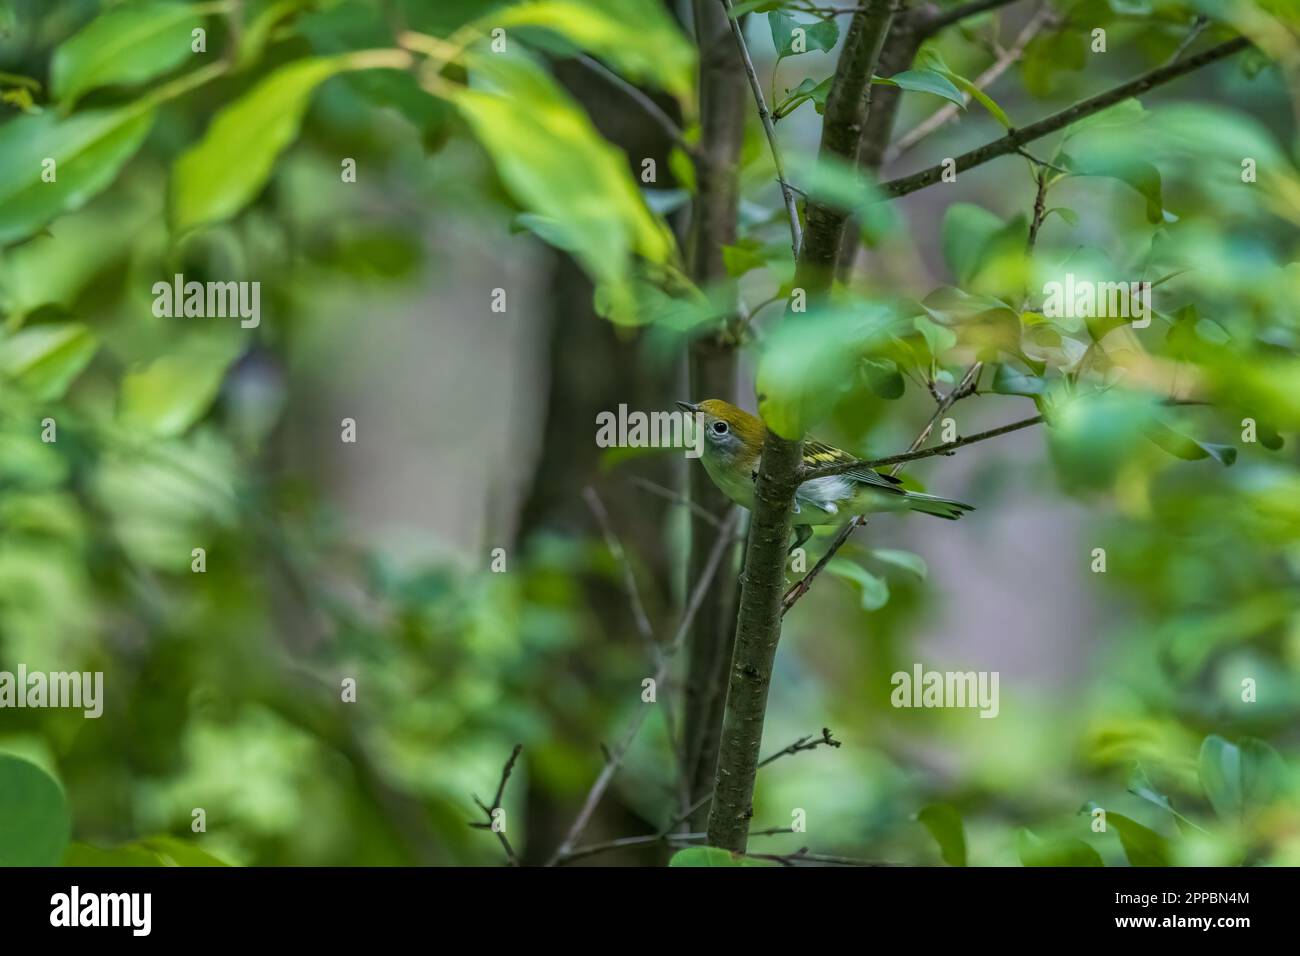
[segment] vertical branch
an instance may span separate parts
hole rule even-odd
[[[763,460],[755,491],[755,504],[742,579],[742,594],[714,793],[708,820],[708,844],[738,852],[746,849],[769,688],[780,631],[786,549],[792,526],[791,504],[801,468],[802,442],[786,440],[769,431],[764,445]]]
[[[855,13],[849,26],[826,103],[819,156],[852,164],[857,160],[867,113],[871,82],[899,0],[870,0]],[[795,284],[807,291],[810,299],[829,288],[839,255],[847,218],[841,209],[810,201],[807,206],[807,225],[804,248],[799,258]]]
[[[725,9],[715,0],[695,0],[694,19],[700,66],[700,139],[695,157],[697,185],[689,245],[689,264],[692,279],[701,286],[731,282],[722,257],[722,247],[736,242],[739,198],[738,163],[743,140],[748,95],[741,52],[734,42]],[[692,804],[712,785],[721,725],[721,710],[734,633],[736,582],[731,571],[734,548],[728,547],[723,567],[701,603],[688,638],[683,741],[685,789]],[[692,343],[688,356],[688,382],[690,399],[718,398],[734,403],[737,398],[737,362],[734,340],[725,327]],[[697,508],[718,520],[733,506],[696,462],[688,470],[689,498]],[[708,559],[709,543],[716,531],[704,517],[692,515],[687,582],[697,582]],[[733,288],[729,301],[734,310],[738,302]]]
[[[769,431],[765,438],[755,490],[755,502],[742,576],[740,605],[716,777],[707,828],[709,845],[742,852],[746,846],[769,687],[780,631],[786,550],[792,523],[792,505],[802,470],[802,441],[785,439]],[[895,9],[895,0],[869,0],[853,16],[829,91],[819,152],[821,156],[854,163],[866,113],[867,91]],[[808,203],[808,224],[797,264],[795,284],[804,288],[810,301],[829,292],[847,216],[840,210],[814,202]]]

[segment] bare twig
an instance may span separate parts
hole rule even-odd
[[[640,635],[654,653],[657,662],[662,653],[655,640],[652,627],[644,608],[631,564],[619,540],[612,530],[607,511],[593,487],[586,487],[583,492],[584,499],[600,527],[607,548],[618,563],[622,572],[624,587]]]
[[[723,522],[707,510],[690,500],[687,496],[639,476],[631,476],[628,480],[634,485],[649,493],[673,502],[687,508],[692,514],[711,526],[715,528],[720,528]]]
[[[800,863],[817,863],[831,865],[858,867],[881,867],[895,865],[886,862],[872,861],[835,855],[815,853],[809,852],[806,846],[792,853],[783,854],[744,853],[743,856],[776,862],[784,866],[793,866]]]
[[[831,731],[827,728],[823,728],[821,737],[815,738],[811,735],[803,737],[781,750],[760,761],[757,765],[758,770],[765,767],[781,757],[808,750],[813,750],[822,745],[827,745],[838,748],[842,743],[833,739]],[[660,830],[661,834],[667,834],[709,803],[713,796],[710,792],[705,794],[671,820]]]
[[[762,88],[745,40],[739,19],[733,16],[731,0],[720,0],[726,12],[732,33],[741,54],[746,72],[773,158],[777,175],[790,224],[793,255],[798,260],[802,245],[802,231],[794,195],[788,183],[772,117],[764,98]]]
[[[683,131],[677,124],[650,96],[596,59],[586,54],[581,54],[574,58],[577,63],[619,89],[630,99],[680,148],[689,155],[695,155],[696,147],[687,140]]]
[[[582,858],[624,849],[661,845],[684,847],[697,845],[708,836],[703,832],[672,834],[656,833],[616,839],[601,843],[576,847],[559,862],[563,864]],[[770,836],[795,832],[792,827],[774,827],[752,832],[750,836]]]
[[[809,735],[800,738],[790,745],[759,762],[758,767],[761,768],[784,756],[806,751],[814,750],[823,745],[838,748],[842,745],[840,741],[834,739],[831,732],[828,728],[823,728],[820,736]]]
[[[482,802],[477,796],[471,795],[475,802],[487,817],[487,824],[470,824],[476,828],[491,829],[496,834],[505,852],[509,866],[519,866],[518,859],[503,829],[499,830],[495,829],[495,812],[500,809],[506,786],[522,749],[522,744],[516,744],[504,765],[498,786],[492,802],[490,806]]]
[[[1029,43],[1046,27],[1055,21],[1055,13],[1048,7],[1042,6],[1020,31],[1011,47],[1001,53],[994,62],[972,81],[975,87],[983,91],[1000,77],[1022,57]],[[885,151],[884,162],[891,162],[959,115],[960,107],[954,103],[948,103],[899,138],[896,143]],[[962,99],[968,105],[973,98],[970,92],[962,91]]]
[[[950,455],[960,448],[1042,423],[1044,419],[1042,415],[1031,417],[926,449],[916,450],[879,459],[867,459],[824,466],[806,471],[805,481],[842,474],[851,471],[897,465],[939,455]]]
[[[573,850],[618,770],[650,711],[647,705],[638,709],[619,743],[609,752],[600,773],[590,789],[577,817],[560,845],[546,864],[551,867],[562,860]],[[704,597],[731,542],[732,530],[740,513],[734,510],[719,532],[708,561],[689,599],[674,637],[663,650],[654,679],[656,687],[663,685],[668,677],[672,659],[683,643],[692,621]]]
[[[1167,62],[1171,64],[1178,61],[1186,51],[1190,48],[1209,25],[1209,19],[1204,14],[1196,16],[1188,34],[1176,49]]]
[[[1247,38],[1239,37],[1192,56],[1152,70],[1096,96],[1080,102],[1025,127],[1010,131],[1004,136],[955,158],[955,172],[960,173],[1007,154],[1014,153],[1029,143],[1116,104],[1248,48],[1251,44]],[[886,198],[895,198],[906,195],[940,181],[946,167],[943,162],[925,170],[884,183],[879,187]]]
[[[930,32],[935,33],[953,24],[976,15],[1008,5],[1016,0],[969,0],[969,2],[963,3],[943,11],[932,20]]]
[[[867,520],[867,515],[856,515],[843,526],[827,551],[808,573],[788,590],[783,598],[781,611],[782,617],[806,593],[815,579],[822,573],[838,551],[857,528],[865,524]],[[966,373],[958,384],[939,402],[926,425],[911,444],[907,454],[917,451],[928,438],[937,422],[955,402],[971,394],[976,386],[984,363],[976,362]],[[895,464],[891,474],[896,474],[901,468],[901,462]]]

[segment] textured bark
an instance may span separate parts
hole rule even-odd
[[[827,100],[819,152],[820,159],[856,164],[866,118],[871,81],[895,11],[895,0],[869,0],[852,18]],[[841,209],[811,201],[807,204],[807,226],[795,284],[806,290],[810,299],[829,288],[838,261],[848,215]]]
[[[786,552],[790,538],[793,496],[800,479],[802,441],[789,441],[769,432],[765,439],[742,578],[740,604],[716,779],[708,822],[708,844],[738,852],[746,848],[768,693],[780,630]],[[871,0],[853,16],[829,92],[819,153],[822,158],[854,163],[866,114],[867,90],[895,9],[894,0]],[[804,288],[811,302],[829,292],[847,217],[843,211],[809,202],[807,228],[796,273],[796,285]]]
[[[897,87],[882,85],[871,85],[867,93],[868,101],[866,120],[862,130],[858,153],[858,165],[874,174],[880,169],[884,152],[891,138],[903,90]],[[909,9],[895,17],[881,51],[876,71],[879,75],[888,77],[910,68],[924,40],[930,35],[935,9],[928,6],[923,8]],[[849,224],[842,239],[838,265],[838,275],[843,280],[850,272],[859,247],[855,229]]]
[[[716,0],[695,0],[695,27],[700,56],[701,135],[696,163],[697,187],[689,246],[689,263],[692,279],[701,286],[730,281],[722,257],[722,247],[736,241],[739,194],[738,169],[748,105],[748,93],[740,53],[732,39],[723,8]],[[730,571],[734,560],[728,556],[698,611],[689,635],[683,750],[687,797],[693,803],[711,786],[715,771],[727,674],[734,634],[736,583]],[[737,398],[736,351],[725,332],[695,342],[688,354],[690,399],[719,398],[735,403]],[[732,506],[696,462],[689,469],[689,498],[707,513],[720,517]],[[687,582],[699,580],[717,530],[699,516],[692,516]],[[703,824],[703,809],[691,821],[691,830]]]
[[[792,525],[791,501],[799,480],[802,442],[785,440],[769,431],[764,444],[762,467],[757,481],[755,506],[748,541],[734,651],[714,793],[708,823],[708,844],[738,852],[746,849],[770,681],[779,637],[786,553]]]

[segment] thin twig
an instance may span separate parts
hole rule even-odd
[[[762,88],[745,40],[740,22],[732,13],[731,0],[720,0],[726,12],[733,36],[738,46],[773,158],[790,225],[794,259],[798,260],[802,245],[802,232],[795,198],[786,178],[784,166],[772,118],[764,98]]]
[[[518,758],[522,750],[522,744],[516,744],[504,765],[497,789],[491,806],[484,804],[477,796],[471,795],[476,803],[484,812],[487,818],[487,824],[470,824],[478,828],[492,829],[498,838],[506,854],[508,865],[519,866],[519,861],[504,831],[495,829],[495,812],[500,809],[506,786]]]
[[[887,862],[873,861],[830,854],[810,853],[806,846],[792,853],[783,854],[745,853],[741,855],[754,859],[759,859],[773,861],[785,866],[792,866],[802,862],[855,867],[885,867],[895,865]]]
[[[1044,416],[1038,415],[935,446],[877,459],[868,459],[833,464],[809,470],[803,480],[811,480],[843,474],[847,472],[901,464],[939,455],[951,455],[959,448],[1023,429],[1044,422]]]
[[[1196,17],[1188,34],[1176,49],[1167,62],[1171,64],[1178,61],[1186,51],[1190,48],[1209,25],[1209,18],[1203,14]]]
[[[658,845],[679,846],[692,846],[707,838],[707,832],[692,832],[694,833],[670,834],[659,833],[620,838],[600,843],[577,847],[565,856],[559,863],[568,863],[578,859],[604,853],[625,849]],[[790,827],[773,827],[752,832],[750,836],[771,836],[796,832]]]
[[[955,158],[954,171],[958,173],[974,168],[1001,156],[1013,153],[1028,143],[1064,128],[1080,120],[1200,68],[1249,48],[1251,44],[1248,38],[1238,37],[1197,54],[1150,71],[1091,98],[1084,100],[1023,128],[1011,130],[1004,136]],[[925,170],[884,183],[879,187],[885,198],[898,198],[939,182],[948,167],[946,160]]]
[[[822,572],[856,529],[866,523],[867,515],[856,515],[843,526],[827,551],[808,573],[787,591],[782,602],[782,617],[807,592],[813,582]],[[983,366],[983,362],[977,362],[970,367],[961,380],[937,405],[928,422],[911,444],[908,453],[917,451],[928,438],[937,422],[955,402],[972,393],[976,385]],[[902,463],[897,463],[891,472],[891,476],[899,471]]]
[[[596,59],[586,54],[581,54],[574,58],[577,63],[619,89],[630,99],[634,101],[651,120],[657,124],[676,145],[689,155],[695,155],[696,147],[688,142],[683,131],[672,119],[650,96]]]
[[[694,515],[713,527],[719,529],[722,525],[722,521],[701,506],[690,500],[687,496],[639,476],[630,476],[628,480],[634,485],[647,492],[685,507]]]
[[[624,587],[640,635],[654,653],[657,663],[661,654],[654,637],[653,630],[644,608],[631,564],[618,538],[613,532],[606,509],[594,489],[587,486],[583,491],[583,497],[599,526],[608,549],[619,565],[622,572]]]
[[[759,769],[784,756],[806,751],[814,750],[823,745],[838,748],[842,745],[841,741],[835,740],[829,728],[823,728],[820,737],[809,735],[801,738],[785,748],[771,755],[758,763]]]
[[[970,0],[970,2],[957,5],[938,14],[930,23],[930,32],[935,33],[960,21],[982,13],[1008,5],[1016,0]]]
[[[627,752],[651,710],[649,706],[642,706],[636,712],[618,745],[608,753],[602,770],[590,789],[578,814],[562,842],[548,861],[547,866],[553,866],[568,855],[581,837],[595,810],[621,765]],[[739,510],[733,510],[720,530],[707,562],[684,610],[676,634],[663,650],[654,679],[655,687],[662,685],[669,676],[669,668],[673,657],[683,644],[695,615],[732,540],[732,529],[739,516]]]
[[[982,91],[992,84],[1022,57],[1029,43],[1046,27],[1055,21],[1055,12],[1045,6],[1039,9],[1020,32],[1009,49],[1002,52],[995,61],[973,81],[974,86]],[[948,103],[899,138],[896,143],[886,150],[884,158],[885,163],[892,162],[905,152],[949,122],[959,114],[961,108],[956,103]],[[962,91],[962,99],[968,106],[973,97],[970,92]]]
[[[823,728],[821,737],[815,738],[811,735],[804,736],[792,744],[762,760],[757,765],[758,769],[764,767],[785,756],[808,750],[813,750],[822,745],[827,745],[838,748],[842,743],[833,739],[832,732],[827,728]],[[712,791],[700,797],[694,804],[682,811],[661,829],[660,833],[666,835],[709,802],[712,798]]]

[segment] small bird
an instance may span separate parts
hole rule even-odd
[[[796,491],[793,520],[797,537],[792,549],[809,539],[814,525],[834,524],[843,517],[875,512],[912,510],[952,520],[973,509],[972,505],[904,489],[899,479],[865,468],[803,482]],[[676,402],[679,408],[702,417],[704,432],[701,460],[712,481],[734,502],[751,511],[766,427],[760,419],[724,401],[712,398],[698,403]],[[851,454],[833,446],[810,438],[803,441],[803,464],[809,468],[857,460]]]

